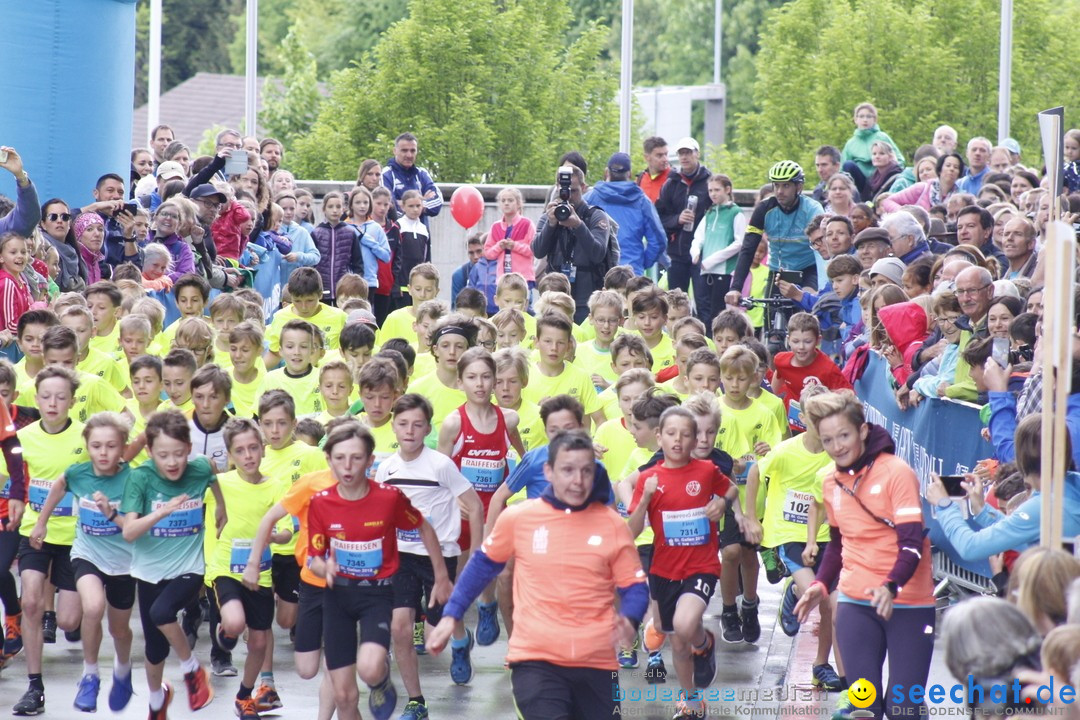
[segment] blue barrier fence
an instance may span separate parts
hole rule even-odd
[[[864,375],[855,384],[855,391],[864,404],[867,420],[884,427],[891,435],[896,445],[896,454],[915,470],[923,488],[928,481],[930,473],[954,475],[968,473],[979,460],[995,457],[994,448],[980,437],[981,423],[978,406],[969,403],[938,399],[925,400],[917,407],[902,411],[896,402],[888,364],[880,356],[871,353]],[[987,561],[967,562],[960,559],[944,539],[931,508],[924,501],[924,518],[937,551],[934,560],[935,578],[949,580],[975,591],[987,589],[986,583],[980,580],[991,575]]]

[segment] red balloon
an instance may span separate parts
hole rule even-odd
[[[483,215],[484,207],[484,201],[480,192],[474,187],[470,185],[463,185],[454,191],[450,204],[451,213],[456,222],[464,228],[469,229],[478,223]]]

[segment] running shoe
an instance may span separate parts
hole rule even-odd
[[[409,701],[403,711],[397,720],[427,720],[429,717],[428,709],[426,705],[417,701]]]
[[[0,657],[0,668],[8,661],[22,651],[23,645],[21,630],[21,614],[7,616],[5,619],[5,634],[3,646],[2,657]]]
[[[707,642],[706,647],[701,650],[694,650],[692,654],[694,681],[695,688],[708,688],[715,678],[717,671],[717,665],[715,649],[715,637],[710,631],[706,630]]]
[[[254,695],[256,702],[257,711],[263,713],[282,708],[283,704],[281,699],[275,688],[263,683],[257,689]]]
[[[644,675],[648,684],[666,684],[666,668],[661,653],[657,651],[650,654],[647,662],[647,666]]]
[[[43,642],[47,644],[55,644],[57,635],[57,624],[55,611],[44,611],[42,618],[42,630]]]
[[[97,708],[97,700],[100,689],[100,679],[98,675],[83,675],[78,686],[78,690],[73,704],[76,709],[83,712],[96,712]]]
[[[224,631],[223,626],[219,625],[217,632],[217,640],[220,647],[231,652],[238,645],[238,638],[227,635]]]
[[[148,720],[167,720],[167,712],[173,698],[174,693],[172,687],[167,682],[163,682],[162,686],[162,690],[164,694],[164,701],[162,707],[157,710],[150,709],[149,713]]]
[[[739,643],[743,641],[744,635],[742,627],[742,622],[738,610],[735,610],[722,612],[720,619],[722,633],[721,634],[723,641],[727,643]]]
[[[755,643],[761,638],[761,628],[758,616],[758,610],[759,606],[756,600],[753,605],[747,605],[744,601],[741,611],[741,617],[743,640],[748,643]]]
[[[801,624],[795,614],[794,609],[798,601],[795,591],[795,584],[793,578],[789,578],[786,583],[779,609],[779,623],[783,632],[790,637],[794,637],[798,632]]]
[[[250,696],[243,699],[236,698],[234,702],[234,708],[236,716],[241,720],[260,720],[260,716],[257,709],[257,705],[256,700]]]
[[[655,627],[653,619],[651,619],[646,623],[644,631],[644,648],[651,653],[661,650],[666,640],[666,635]]]
[[[854,705],[850,701],[846,688],[839,694],[831,720],[847,720],[855,709]]]
[[[127,676],[122,678],[117,676],[114,671],[108,701],[110,710],[117,713],[126,708],[133,694],[132,674],[129,672]]]
[[[13,708],[13,714],[17,716],[30,716],[42,714],[45,710],[45,698],[43,690],[31,685]]]
[[[193,672],[185,673],[184,679],[188,695],[189,706],[192,711],[197,711],[209,705],[214,697],[214,692],[205,669],[200,666]]]
[[[217,677],[234,677],[238,675],[238,671],[231,661],[231,655],[227,655],[223,658],[215,657],[211,657],[211,665],[212,673]]]
[[[816,687],[829,692],[834,692],[842,690],[843,686],[838,675],[832,666],[828,663],[813,666],[812,673],[813,677],[812,684]]]
[[[380,685],[369,688],[368,706],[375,720],[389,720],[396,707],[397,697],[396,691],[391,678],[388,664],[388,672],[386,677]]]
[[[474,643],[474,637],[471,631],[466,628],[467,638],[467,644],[462,647],[453,647],[454,639],[451,640],[451,645],[452,657],[450,669],[451,678],[457,685],[464,685],[469,683],[473,676],[473,669],[470,656]]]
[[[774,585],[780,582],[787,574],[786,564],[778,557],[778,554],[774,548],[761,548],[759,552],[766,570],[766,576],[769,583]]]
[[[414,623],[413,641],[415,650],[418,655],[427,655],[426,644],[425,622],[421,619]]]
[[[619,664],[622,669],[632,669],[637,668],[639,664],[637,651],[634,648],[618,651],[618,660]]]
[[[477,644],[481,646],[491,646],[499,637],[501,630],[498,618],[498,605],[496,601],[491,603],[477,603],[478,618],[475,636]]]
[[[702,700],[698,709],[691,709],[686,701],[679,701],[676,706],[676,710],[672,720],[682,720],[694,718],[705,718],[707,713],[705,704]]]

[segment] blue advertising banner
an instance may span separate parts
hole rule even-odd
[[[923,488],[932,472],[941,475],[956,475],[968,473],[979,460],[995,457],[994,448],[980,436],[981,424],[978,406],[968,403],[939,399],[929,399],[906,411],[900,409],[895,398],[891,374],[886,361],[875,353],[871,353],[864,374],[855,384],[855,392],[863,403],[868,421],[882,426],[891,434],[896,446],[896,456],[904,460],[916,473]],[[965,577],[970,580],[959,584],[969,586],[971,575],[964,576],[964,570],[986,577],[993,575],[986,560],[971,562],[961,560],[944,536],[929,505],[924,501],[924,522],[929,530],[931,542],[941,555],[935,558],[936,577],[958,580]]]
[[[864,374],[855,384],[855,392],[865,406],[867,421],[883,426],[891,435],[896,445],[896,455],[913,468],[924,486],[931,472],[949,475],[969,473],[979,460],[995,457],[994,448],[980,436],[982,426],[979,416],[979,407],[972,404],[940,399],[929,399],[906,411],[900,409],[896,401],[887,363],[877,354],[871,352]]]

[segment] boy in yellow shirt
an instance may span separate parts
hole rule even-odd
[[[60,324],[74,331],[79,344],[79,355],[77,361],[77,369],[81,372],[91,374],[103,379],[120,394],[129,397],[127,370],[125,363],[117,362],[113,355],[102,352],[91,347],[91,342],[94,332],[93,315],[87,307],[80,305],[73,305],[64,309],[60,315]]]
[[[171,350],[176,331],[183,320],[192,317],[196,317],[209,322],[204,313],[209,297],[211,288],[207,280],[201,275],[188,273],[177,279],[172,291],[180,314],[179,318],[157,334],[153,341],[151,354],[162,356]]]
[[[260,398],[272,389],[284,389],[294,400],[297,414],[302,416],[317,415],[323,411],[323,402],[318,390],[318,374],[314,368],[313,359],[319,340],[319,330],[306,320],[294,319],[289,321],[282,327],[280,335],[280,349],[285,361],[284,366],[267,373],[260,384],[256,396]]]
[[[508,348],[496,351],[493,356],[496,366],[494,394],[497,403],[501,409],[515,411],[519,418],[518,428],[522,443],[526,451],[546,444],[547,440],[538,405],[523,401],[523,393],[529,382],[530,371],[527,353],[522,348]],[[511,449],[508,459],[511,471],[520,458],[516,458],[516,452]]]
[[[618,377],[614,370],[611,360],[611,346],[623,323],[623,299],[618,293],[610,290],[594,291],[588,302],[589,312],[588,322],[594,327],[593,339],[578,342],[575,358],[575,364],[590,374],[592,381],[598,392],[611,386]]]
[[[693,352],[700,349],[708,349],[708,344],[703,336],[691,334],[686,334],[675,343],[675,363],[678,369],[678,374],[673,378],[661,384],[662,388],[674,393],[684,400],[689,396],[690,392],[688,381],[688,360]]]
[[[758,458],[765,456],[783,437],[774,415],[765,405],[749,397],[748,392],[756,382],[759,359],[748,347],[738,345],[730,348],[720,357],[721,377],[723,383],[722,420],[716,444],[734,459],[733,481],[738,487],[740,504],[746,514],[757,514],[759,509],[745,506],[745,486],[748,472]],[[723,604],[721,618],[722,638],[729,643],[747,642],[754,643],[760,638],[757,589],[759,563],[754,545],[745,541],[733,509],[725,513],[724,524],[720,537],[722,562],[721,591]],[[743,600],[741,614],[736,602],[741,571]]]
[[[121,351],[122,355],[116,359],[122,362],[129,368],[128,374],[130,379],[130,365],[139,357],[148,354],[148,348],[150,344],[151,328],[151,321],[141,314],[129,314],[120,320],[118,324]]]
[[[528,313],[529,299],[529,289],[528,284],[524,277],[518,273],[509,273],[503,275],[497,282],[494,302],[500,311],[514,309],[521,313],[524,324],[525,334],[523,342],[530,347],[534,341],[536,330],[536,319]]]
[[[262,360],[263,336],[262,328],[251,321],[244,321],[230,331],[227,338],[229,347],[230,365],[228,369],[233,384],[231,395],[233,407],[238,417],[254,418],[257,405],[258,390],[266,373],[265,366]]]
[[[429,300],[421,304],[416,311],[416,319],[412,326],[412,332],[406,339],[415,337],[415,342],[409,341],[416,353],[413,365],[413,378],[420,378],[430,374],[435,371],[436,363],[431,347],[431,334],[435,324],[450,313],[449,305],[441,300]]]
[[[496,346],[498,350],[517,347],[523,344],[527,336],[525,314],[513,308],[498,311],[491,319],[496,328]]]
[[[445,418],[466,402],[465,394],[458,386],[457,363],[462,354],[475,344],[476,326],[472,318],[459,313],[454,313],[440,319],[433,325],[430,336],[431,354],[435,362],[435,371],[421,377],[414,371],[414,380],[409,383],[409,392],[421,394],[431,402],[433,409],[431,447],[435,447],[440,429]]]
[[[213,361],[227,371],[231,366],[231,359],[229,353],[229,333],[244,320],[245,310],[244,302],[231,293],[222,293],[211,302],[209,310],[210,320],[215,332],[215,337],[212,353]]]
[[[282,336],[285,329],[292,321],[300,320],[308,322],[321,330],[325,336],[327,349],[337,349],[339,336],[346,321],[346,315],[342,310],[322,303],[323,291],[322,277],[314,267],[298,267],[289,277],[287,286],[291,300],[291,304],[275,313],[273,320],[266,332],[267,351],[264,357],[267,370],[272,370],[278,366],[284,353],[281,352]]]
[[[376,443],[373,463],[368,473],[369,479],[373,480],[379,464],[398,450],[397,440],[391,425],[393,404],[403,392],[403,380],[397,368],[391,360],[383,357],[377,357],[363,367],[359,374],[360,397],[364,409],[355,417],[369,428]]]
[[[674,348],[671,338],[663,331],[668,319],[668,303],[664,292],[658,288],[653,287],[635,294],[632,301],[631,309],[636,331],[643,337],[653,356],[653,373],[658,372],[674,363]]]
[[[544,398],[567,394],[582,403],[587,417],[598,427],[605,419],[602,406],[597,397],[592,380],[586,372],[575,367],[565,360],[571,351],[573,324],[561,314],[552,312],[537,319],[537,349],[539,356],[537,372],[530,374],[530,381],[525,397],[538,405]]]
[[[410,271],[408,290],[412,305],[392,311],[386,318],[377,334],[377,345],[381,346],[388,339],[398,337],[407,339],[411,338],[412,329],[417,320],[417,311],[424,302],[435,299],[439,293],[440,273],[432,263],[422,263],[417,265]]]
[[[29,310],[19,318],[16,333],[16,343],[23,356],[13,367],[17,380],[14,390],[25,399],[23,404],[32,403],[35,394],[34,379],[39,371],[44,368],[43,349],[42,344],[44,335],[48,329],[59,324],[59,318],[50,310]]]
[[[636,333],[623,333],[614,340],[611,347],[611,355],[612,367],[617,377],[632,369],[642,368],[651,371],[653,358],[643,338]],[[617,394],[612,386],[597,395],[606,420],[617,419],[622,416],[619,406]]]
[[[89,342],[89,346],[93,349],[115,358],[119,358],[120,346],[118,323],[120,316],[123,296],[116,284],[110,281],[100,281],[88,287],[84,293],[94,323],[94,333]]]
[[[78,387],[74,394],[71,415],[80,422],[84,422],[95,413],[105,410],[127,414],[125,402],[118,392],[103,379],[95,375],[75,369],[79,345],[75,334],[70,328],[63,326],[55,326],[46,331],[42,341],[44,365],[59,365],[75,372],[78,380]]]
[[[163,358],[163,388],[173,406],[188,416],[195,410],[191,394],[191,380],[198,368],[197,362],[193,353],[189,350],[181,348],[172,350]]]

